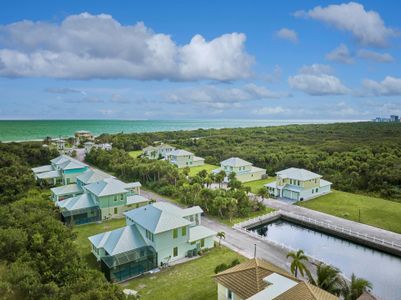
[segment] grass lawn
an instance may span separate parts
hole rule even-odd
[[[199,258],[179,265],[173,266],[158,273],[145,275],[122,284],[124,288],[134,289],[139,292],[142,300],[151,299],[171,299],[180,300],[189,299],[194,300],[213,299],[217,299],[217,286],[212,277],[216,266],[222,263],[230,264],[234,259],[238,259],[242,262],[246,259],[238,254],[224,247],[217,247]]]
[[[141,150],[137,150],[135,151],[130,151],[129,154],[131,157],[136,158],[144,152]]]
[[[226,225],[230,226],[230,227],[237,223],[243,222],[243,221],[257,217],[263,215],[267,214],[273,211],[274,211],[274,209],[266,207],[264,208],[266,209],[259,211],[253,212],[247,217],[238,217],[232,218],[231,223],[229,219],[223,219],[219,217],[211,217]]]
[[[269,178],[254,181],[250,181],[250,182],[243,183],[244,186],[248,186],[251,187],[251,192],[256,194],[261,187],[264,187],[265,184],[272,182],[275,180],[275,177],[267,177]]]
[[[208,164],[203,164],[205,165],[192,167],[191,166],[189,176],[194,176],[199,172],[202,170],[206,170],[209,174],[212,170],[219,168],[219,167],[214,165]]]
[[[97,223],[77,226],[74,228],[74,232],[77,234],[77,238],[75,242],[81,255],[87,262],[90,267],[98,269],[98,265],[94,256],[91,252],[91,248],[89,240],[87,238],[90,236],[107,231],[122,227],[126,225],[125,218],[120,219],[115,219],[98,224]]]
[[[401,203],[394,202],[378,198],[356,194],[338,191],[334,191],[331,193],[315,199],[304,202],[299,202],[296,204],[304,207],[333,215],[354,221],[359,222],[359,208],[361,212],[361,218],[360,222],[399,233],[401,233],[401,223],[400,219],[401,213]]]

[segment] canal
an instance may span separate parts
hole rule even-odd
[[[337,267],[344,273],[346,277],[350,278],[352,273],[359,277],[362,277],[370,281],[373,285],[373,293],[385,300],[401,300],[401,258],[348,241],[331,235],[280,219],[271,223],[260,225],[250,229],[270,240],[283,244],[295,249],[302,249],[308,254],[324,262]]]

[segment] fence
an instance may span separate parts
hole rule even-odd
[[[346,236],[352,238],[356,238],[378,246],[382,246],[394,250],[398,253],[401,253],[401,244],[396,242],[383,239],[376,236],[363,233],[347,228],[304,216],[285,211],[279,210],[262,216],[253,218],[243,222],[235,224],[233,228],[251,235],[256,238],[260,239],[269,243],[290,251],[294,250],[287,246],[264,238],[252,231],[248,230],[249,227],[275,220],[282,217],[286,217],[292,220],[297,220],[311,226],[311,225],[318,228],[327,230],[331,232],[335,232],[343,236]]]

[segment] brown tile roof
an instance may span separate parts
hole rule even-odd
[[[232,291],[239,296],[244,299],[248,298],[266,288],[268,284],[262,280],[273,273],[276,273],[298,282],[300,281],[287,272],[276,266],[264,260],[256,258],[257,259],[252,259],[226,270],[214,276],[216,281]]]
[[[339,298],[315,286],[305,282],[301,282],[275,298],[273,300],[296,300],[294,299],[301,300],[338,300]]]
[[[275,300],[337,300],[337,297],[319,288],[296,278],[284,270],[264,260],[256,258],[257,259],[252,259],[226,270],[214,276],[216,281],[232,291],[244,300],[258,293],[267,287],[269,285],[262,279],[274,273],[281,275],[299,283],[274,299]]]
[[[364,292],[361,296],[356,299],[359,300],[380,300],[368,292]]]

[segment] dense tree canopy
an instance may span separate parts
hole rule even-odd
[[[251,162],[256,166],[267,169],[268,175],[273,175],[276,171],[290,167],[298,167],[305,168],[323,175],[325,179],[333,182],[335,188],[344,191],[370,193],[401,202],[401,123],[340,123],[338,124],[302,125],[295,125],[271,127],[203,130],[131,134],[104,135],[100,138],[106,141],[113,142],[113,146],[125,150],[137,150],[155,141],[163,141],[178,147],[185,148],[206,159],[207,163],[216,164],[225,159],[235,155]]]
[[[125,298],[120,288],[116,285],[108,283],[100,271],[89,269],[86,263],[79,255],[74,241],[75,237],[71,229],[63,225],[54,206],[48,199],[49,195],[47,191],[40,190],[34,186],[34,181],[30,168],[39,164],[45,164],[57,154],[35,143],[11,144],[0,144],[0,207],[0,299],[121,299]]]

